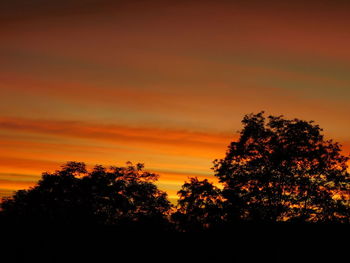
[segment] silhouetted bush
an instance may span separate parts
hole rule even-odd
[[[206,179],[200,182],[197,178],[190,178],[190,182],[186,182],[178,193],[179,197],[178,204],[176,212],[172,214],[172,219],[176,224],[178,230],[187,232],[209,230],[214,230],[222,226],[223,220],[223,204],[220,189],[216,187]]]

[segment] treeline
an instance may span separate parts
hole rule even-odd
[[[220,160],[215,160],[213,170],[223,187],[218,188],[208,181],[192,178],[182,186],[178,193],[179,197],[177,205],[172,205],[169,201],[166,193],[158,189],[155,183],[159,175],[145,171],[143,164],[128,164],[124,167],[113,167],[107,168],[97,165],[89,172],[83,162],[69,162],[53,173],[44,173],[36,186],[26,190],[18,190],[12,197],[2,199],[0,217],[2,226],[11,225],[98,225],[109,226],[122,231],[160,231],[193,232],[225,230],[241,224],[260,223],[272,224],[299,223],[319,224],[350,223],[350,178],[347,163],[350,158],[341,154],[341,145],[331,140],[325,140],[321,128],[313,123],[297,119],[289,120],[279,116],[266,116],[262,113],[246,115],[242,121],[243,127],[238,140],[230,144],[226,153],[226,157]]]

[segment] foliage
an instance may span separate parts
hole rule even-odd
[[[175,230],[186,232],[225,229],[229,229],[237,223],[248,222],[260,222],[273,223],[277,222],[350,223],[350,177],[347,164],[350,158],[342,155],[340,144],[324,138],[321,128],[313,123],[297,119],[288,120],[281,116],[267,116],[261,113],[247,115],[242,119],[243,128],[238,139],[229,145],[225,158],[214,161],[213,171],[223,187],[222,191],[207,180],[201,180],[191,177],[189,182],[185,182],[178,194],[179,198],[177,207],[173,209],[165,192],[159,190],[155,184],[158,175],[143,170],[143,164],[133,165],[129,163],[124,167],[111,167],[107,169],[100,165],[95,166],[91,171],[87,171],[85,164],[80,162],[69,162],[53,173],[44,173],[37,185],[27,190],[17,191],[12,197],[3,199],[1,206],[0,219],[2,223],[73,225],[79,224],[115,226],[123,230]]]
[[[2,200],[2,218],[20,223],[73,224],[95,224],[119,226],[126,227],[130,226],[135,227],[146,225],[158,228],[167,227],[167,217],[172,205],[167,199],[166,193],[159,190],[154,183],[157,179],[158,175],[144,171],[142,164],[133,165],[128,162],[126,167],[113,167],[107,169],[99,165],[94,167],[93,171],[87,172],[85,163],[70,162],[54,173],[44,173],[36,186],[28,190],[17,191],[13,197]]]
[[[242,121],[243,127],[239,140],[230,144],[225,158],[214,161],[214,171],[220,182],[224,184],[223,197],[227,199],[226,211],[229,221],[238,221],[243,220],[257,222],[295,221],[300,222],[345,222],[349,223],[350,217],[349,193],[350,179],[347,169],[347,162],[349,158],[341,155],[341,146],[331,140],[325,140],[320,127],[310,122],[297,119],[288,120],[280,116],[270,116],[266,118],[263,112],[256,114],[246,115]]]
[[[179,197],[177,211],[172,215],[172,219],[176,222],[177,226],[180,231],[199,231],[218,228],[223,222],[221,191],[206,179],[200,182],[197,178],[190,178],[190,182],[185,182],[181,189],[178,193]]]

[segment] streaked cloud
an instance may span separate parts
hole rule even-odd
[[[348,17],[349,4],[345,1],[220,1],[152,1],[72,0],[33,1],[13,0],[0,3],[0,195],[4,195],[15,189],[26,187],[45,170],[56,170],[63,163],[70,160],[84,161],[89,164],[122,165],[125,161],[144,162],[147,168],[161,174],[160,186],[168,190],[174,199],[176,190],[189,175],[212,179],[211,167],[213,159],[222,157],[229,142],[236,138],[244,114],[265,110],[271,114],[316,121],[324,129],[327,136],[343,143],[345,152],[349,152],[350,116],[349,100],[350,70],[350,21]]]

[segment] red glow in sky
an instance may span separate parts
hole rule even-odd
[[[122,165],[127,161],[146,163],[146,168],[160,174],[159,186],[168,191],[172,199],[184,180],[193,175],[213,179],[211,169],[213,160],[224,156],[227,146],[236,136],[235,132],[241,128],[240,121],[244,114],[264,110],[271,114],[316,121],[324,129],[327,136],[341,142],[347,155],[350,151],[350,106],[350,21],[349,17],[350,5],[345,1],[280,1],[140,1],[104,1],[84,0],[62,1],[15,0],[0,4],[0,193],[3,197],[15,190],[32,186],[44,171],[57,169],[66,161],[84,161],[89,164]]]

